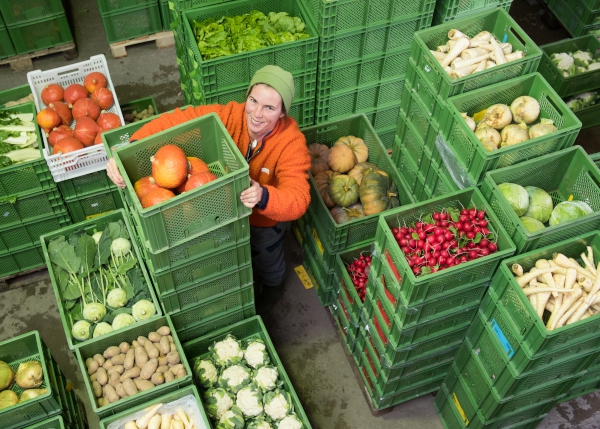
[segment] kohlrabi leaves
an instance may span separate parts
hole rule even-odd
[[[68,272],[76,275],[79,272],[81,264],[81,260],[75,251],[75,247],[71,245],[66,241],[64,236],[60,236],[50,241],[48,248],[48,253],[51,261]]]

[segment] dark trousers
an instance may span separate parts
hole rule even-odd
[[[284,249],[283,245],[286,230],[290,227],[290,222],[283,222],[271,227],[257,227],[251,226],[251,232],[250,237],[252,262],[254,278],[261,282],[265,286],[277,286],[281,284],[285,276],[286,268],[284,257]]]

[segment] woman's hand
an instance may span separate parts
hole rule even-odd
[[[119,171],[114,158],[110,158],[107,164],[106,168],[107,174],[110,179],[114,184],[123,189],[126,187],[124,180]]]
[[[257,182],[251,179],[250,180],[251,186],[245,190],[241,193],[240,198],[243,204],[248,208],[252,208],[261,201],[262,197],[263,189],[261,185]]]

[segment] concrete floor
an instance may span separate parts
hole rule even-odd
[[[290,232],[286,241],[286,257],[290,271],[286,279],[285,297],[265,320],[265,324],[314,428],[325,429],[361,429],[370,427],[404,429],[435,429],[443,427],[433,406],[433,395],[428,395],[394,407],[393,411],[380,417],[372,417],[334,327],[325,309],[320,305],[314,291],[305,289],[291,268],[301,264],[302,250]],[[151,43],[127,47],[128,57],[121,59],[112,59],[102,26],[96,0],[65,0],[65,4],[79,51],[79,61],[101,53],[105,54],[120,103],[148,96],[154,97],[160,111],[165,111],[183,104],[174,48],[159,50]],[[72,381],[79,397],[86,399],[82,376],[78,373],[74,355],[68,350],[50,281],[46,278],[24,287],[0,293],[0,341],[34,329],[38,330],[61,368]],[[600,390],[592,394],[557,406],[541,424],[540,428],[600,428]],[[537,44],[542,44],[569,37],[561,27],[550,32],[540,19],[539,6],[535,1],[515,0],[510,12]],[[591,153],[600,151],[600,126],[580,132],[576,143],[583,146]],[[8,66],[0,66],[0,91],[27,83],[25,73],[13,73]],[[61,54],[35,59],[33,67],[45,70],[66,65]],[[91,429],[99,428],[96,416],[88,415]]]

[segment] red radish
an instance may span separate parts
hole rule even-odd
[[[36,117],[37,122],[44,131],[48,134],[53,128],[58,127],[61,123],[61,118],[56,111],[49,108],[45,108],[38,113]]]
[[[107,80],[104,74],[100,72],[92,72],[84,78],[84,86],[88,92],[92,93],[95,89],[100,88],[106,88],[107,84]]]
[[[64,99],[68,106],[72,108],[74,103],[78,100],[84,98],[88,98],[88,93],[87,89],[83,86],[79,84],[70,84],[64,91]]]
[[[53,153],[54,155],[58,154],[62,154],[70,152],[81,149],[84,147],[80,141],[75,138],[67,137],[62,139],[55,144],[53,148]]]
[[[73,137],[73,130],[69,127],[65,125],[60,125],[52,130],[49,134],[48,141],[52,147],[59,141],[64,138]]]
[[[95,121],[99,116],[101,111],[100,107],[96,101],[92,99],[88,98],[84,98],[76,101],[72,108],[72,112],[74,120],[78,120],[83,117],[88,117]]]
[[[208,172],[202,172],[191,175],[189,175],[187,180],[185,183],[184,192],[186,192],[201,186],[212,181],[217,179],[217,176],[212,173]]]
[[[104,110],[108,109],[113,105],[114,101],[114,97],[112,93],[109,89],[103,87],[101,88],[96,88],[91,94],[91,98],[97,101],[100,107]]]
[[[92,145],[97,135],[101,130],[97,123],[92,119],[84,116],[79,118],[76,123],[73,134],[75,138],[79,140],[83,145],[87,147]]]
[[[122,125],[119,116],[114,113],[107,113],[103,111],[100,115],[97,120],[98,125],[105,131],[119,127]]]
[[[55,84],[50,84],[43,88],[41,92],[41,96],[42,102],[46,105],[63,100],[64,90],[61,85]]]
[[[49,104],[48,105],[49,108],[57,112],[61,119],[61,124],[68,126],[72,123],[73,118],[71,110],[65,103],[60,101],[57,101]]]

